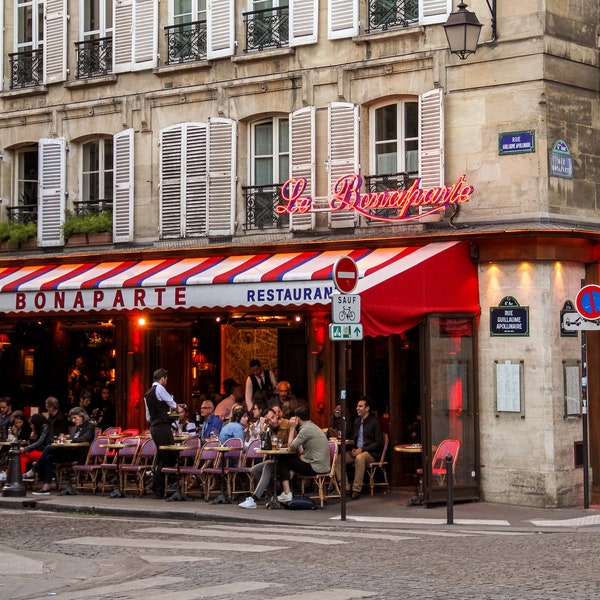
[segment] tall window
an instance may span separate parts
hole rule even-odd
[[[174,24],[184,24],[197,21],[206,21],[206,0],[174,0],[173,4]]]
[[[252,175],[253,185],[265,185],[282,183],[289,178],[289,119],[276,117],[253,125],[253,171]]]
[[[84,144],[82,148],[82,170],[81,201],[96,205],[96,208],[103,208],[98,204],[103,201],[110,203],[113,197],[113,142],[112,138],[101,138]]]
[[[17,0],[16,5],[15,34],[15,52],[9,55],[11,70],[11,89],[38,85],[42,83],[43,75],[43,48],[44,26],[43,1],[39,0]]]
[[[82,21],[83,33],[83,40],[89,40],[109,37],[112,35],[113,27],[112,16],[113,18],[113,0],[81,0],[83,17]]]
[[[383,106],[374,110],[374,122],[371,129],[374,133],[374,143],[373,147],[374,157],[375,174],[380,175],[407,172],[414,176],[418,173],[419,129],[418,102],[411,100],[401,100],[395,103]]]
[[[165,28],[168,48],[167,63],[196,61],[206,59],[207,51],[207,17],[206,0],[173,0],[172,6],[173,24]]]
[[[84,78],[105,75],[112,72],[113,58],[113,0],[81,0],[81,41],[76,43],[77,51],[77,78]]]
[[[14,222],[26,223],[26,222],[37,219],[38,173],[38,145],[32,145],[18,150],[15,154],[15,164],[14,195],[13,200],[7,210],[10,220]]]
[[[249,6],[250,12],[244,14],[246,22],[246,39],[247,45],[246,50],[260,50],[271,47],[279,47],[287,45],[289,36],[289,0],[251,0]]]

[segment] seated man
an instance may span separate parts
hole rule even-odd
[[[203,444],[212,437],[217,439],[222,429],[223,423],[222,421],[218,416],[214,414],[215,406],[213,401],[209,399],[204,399],[201,404],[200,411],[202,420],[202,424],[199,436]]]
[[[379,460],[383,447],[383,437],[379,422],[370,412],[370,401],[366,396],[362,396],[357,404],[356,410],[358,416],[354,423],[354,447],[346,452],[346,464],[355,464],[354,480],[352,486],[352,498],[357,499],[360,495],[367,463]],[[336,477],[341,483],[341,460],[339,455],[336,464]]]
[[[251,476],[255,479],[259,479],[253,494],[249,496],[243,502],[238,505],[242,508],[256,508],[256,501],[262,497],[273,476],[274,464],[274,460],[266,460],[254,465],[251,471]],[[283,446],[288,446],[293,433],[290,420],[278,416],[277,412],[272,408],[266,408],[262,414],[265,424],[278,439],[282,440]]]
[[[319,427],[310,420],[309,408],[302,406],[294,410],[294,415],[290,420],[292,427],[292,433],[289,446],[290,450],[297,451],[302,447],[302,454],[298,453],[280,456],[278,468],[282,484],[283,492],[276,498],[281,502],[291,502],[292,494],[290,486],[290,470],[298,474],[311,476],[327,472],[331,469],[329,443],[327,437]],[[300,427],[296,436],[296,425]]]

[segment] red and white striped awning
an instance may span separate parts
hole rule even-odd
[[[350,250],[292,252],[215,257],[109,262],[92,262],[0,268],[0,310],[6,314],[171,309],[208,309],[329,306],[331,294],[336,292],[332,279],[333,265],[342,256],[350,256],[357,262],[360,279],[355,293],[360,294],[366,334],[398,332],[397,318],[413,321],[416,316],[434,312],[477,312],[477,274],[464,243],[448,242],[415,247]]]

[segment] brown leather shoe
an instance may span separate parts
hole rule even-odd
[[[355,491],[353,491],[352,494],[352,499],[355,500],[360,498],[360,493]]]

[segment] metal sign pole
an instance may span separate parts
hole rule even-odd
[[[346,472],[346,434],[347,430],[346,419],[346,413],[347,401],[346,397],[347,381],[346,352],[346,343],[338,344],[338,348],[341,353],[340,360],[340,382],[341,386],[340,395],[340,400],[342,420],[342,424],[340,446],[341,485],[340,496],[341,518],[342,522],[346,520],[346,481],[347,477]]]
[[[583,458],[583,483],[584,505],[585,510],[589,508],[589,462],[588,439],[588,408],[587,385],[587,331],[582,329],[581,334],[582,375],[582,381],[581,385],[582,395],[582,436],[583,440],[582,444]]]

